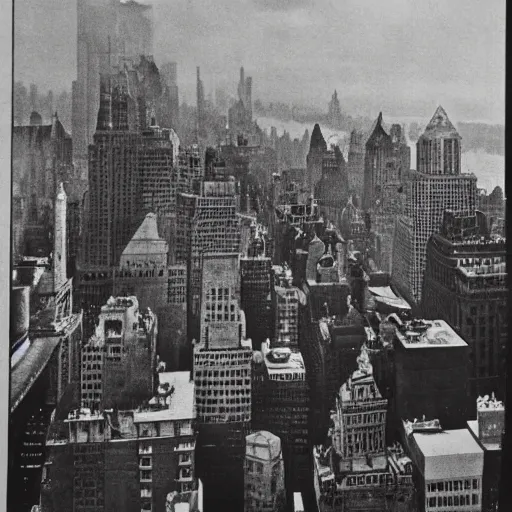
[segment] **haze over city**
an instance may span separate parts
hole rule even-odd
[[[333,90],[337,88],[342,109],[349,114],[374,117],[381,109],[386,115],[427,119],[438,104],[442,104],[458,122],[504,123],[505,59],[505,2],[501,0],[481,1],[431,1],[412,3],[405,0],[336,2],[331,0],[242,0],[234,3],[230,0],[178,0],[174,1],[154,0],[152,4],[155,28],[154,54],[157,65],[172,59],[178,63],[181,100],[195,104],[195,67],[200,64],[206,92],[224,85],[231,93],[241,64],[254,78],[254,98],[310,106],[324,110]],[[40,91],[52,89],[56,92],[69,88],[76,75],[76,0],[17,0],[15,7],[15,80],[37,83]]]

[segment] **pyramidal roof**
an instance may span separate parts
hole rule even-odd
[[[321,131],[319,124],[318,123],[314,125],[313,131],[311,136],[310,147],[310,151],[316,149],[320,149],[324,151],[327,149],[327,145]]]
[[[383,121],[383,119],[382,112],[380,112],[377,118],[372,125],[372,126],[366,137],[368,143],[368,141],[374,136],[376,136],[380,133],[386,135],[388,135],[386,131],[382,125]]]
[[[460,138],[460,136],[456,129],[448,117],[446,112],[442,106],[438,106],[432,118],[428,124],[422,137],[455,137]]]
[[[158,231],[156,217],[155,213],[148,213],[143,221],[130,241],[127,245],[122,254],[125,255],[131,254],[158,253],[163,253],[167,252],[167,242],[159,236]]]

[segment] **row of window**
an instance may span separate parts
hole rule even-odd
[[[474,505],[479,505],[479,494],[474,494],[470,495],[468,494],[466,495],[444,496],[433,497],[429,497],[427,500],[428,510],[438,507],[463,506]]]
[[[480,486],[479,479],[466,479],[464,480],[442,481],[438,482],[428,483],[427,486],[427,493],[444,492],[455,492],[463,490],[478,490]]]

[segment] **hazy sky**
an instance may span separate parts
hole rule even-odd
[[[381,109],[385,116],[431,116],[438,104],[442,104],[453,121],[483,121],[504,123],[505,69],[505,0],[160,0],[144,1],[154,5],[155,36],[154,53],[157,65],[169,60],[177,61],[180,92],[190,103],[194,102],[195,68],[199,64],[207,95],[217,85],[225,85],[234,95],[240,66],[244,65],[247,74],[253,77],[253,98],[308,104],[325,110],[333,90],[337,88],[343,110],[348,113],[376,116]],[[69,89],[76,74],[76,0],[15,0],[15,79],[38,84],[40,91]]]

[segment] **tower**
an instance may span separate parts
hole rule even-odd
[[[55,214],[54,231],[53,264],[54,290],[58,290],[67,280],[67,231],[66,227],[67,207],[67,196],[64,189],[63,183],[60,183],[55,200],[54,212]]]

